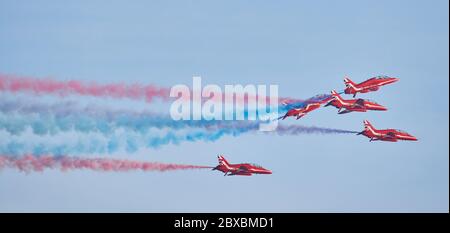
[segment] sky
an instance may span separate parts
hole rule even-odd
[[[223,154],[231,163],[250,162],[260,164],[273,171],[272,175],[225,177],[217,171],[201,170],[166,172],[133,172],[121,173],[49,170],[28,174],[10,169],[0,170],[0,212],[449,212],[449,66],[449,2],[444,0],[318,1],[147,1],[32,1],[0,0],[0,73],[65,80],[73,79],[103,83],[117,82],[151,84],[168,87],[178,84],[192,85],[192,76],[201,76],[204,84],[278,84],[280,96],[304,98],[344,88],[343,77],[348,76],[356,83],[377,75],[396,76],[400,81],[359,97],[372,99],[387,107],[388,111],[336,115],[337,110],[329,107],[316,110],[300,120],[288,119],[281,124],[326,127],[359,131],[363,129],[362,121],[368,119],[377,128],[397,128],[405,130],[417,137],[420,141],[395,143],[371,142],[367,138],[350,134],[272,135],[253,133],[236,137],[226,136],[214,142],[185,142],[155,148],[140,148],[134,153],[120,152],[113,154],[87,155],[150,161],[216,166],[217,154]],[[144,111],[155,109],[169,110],[169,104],[158,103],[154,106],[143,101],[109,100],[81,97],[76,100]],[[9,100],[26,98],[17,94],[1,93],[0,97]]]

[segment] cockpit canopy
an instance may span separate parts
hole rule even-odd
[[[379,75],[381,76],[377,76],[372,79],[386,79],[391,77],[384,75]]]
[[[409,135],[406,131],[398,129],[395,130],[401,133],[403,133]]]
[[[370,99],[365,99],[365,101],[368,101],[372,103],[379,104],[375,101]]]

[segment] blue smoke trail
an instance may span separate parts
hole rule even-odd
[[[107,135],[113,134],[115,130],[122,128],[143,134],[147,133],[150,129],[155,128],[160,129],[165,128],[169,128],[174,131],[189,127],[192,128],[201,128],[232,127],[240,122],[236,121],[198,120],[187,120],[177,121],[173,120],[168,116],[157,115],[137,116],[119,115],[112,118],[84,116],[79,114],[77,115],[70,115],[57,117],[50,114],[41,115],[33,114],[24,115],[12,114],[7,115],[0,113],[0,130],[4,130],[13,135],[19,135],[23,133],[30,127],[35,135],[54,135],[63,132],[76,131],[84,133],[101,133]]]
[[[171,119],[168,115],[145,111],[141,112],[128,110],[114,110],[100,106],[79,107],[75,102],[67,102],[52,104],[33,103],[33,101],[10,101],[0,100],[0,130],[3,129],[12,134],[18,135],[25,131],[28,127],[32,127],[33,133],[41,135],[54,134],[73,130],[86,133],[91,132],[99,132],[107,135],[112,133],[116,128],[124,128],[138,132],[145,133],[151,128],[161,128],[168,127],[174,130],[178,130],[186,127],[201,128],[210,128],[215,126],[230,127],[229,125],[238,122],[237,120],[228,121],[218,120],[186,120],[176,121]]]
[[[144,134],[126,131],[118,132],[109,136],[105,136],[101,134],[70,133],[60,134],[56,137],[47,135],[43,136],[32,134],[25,137],[7,135],[8,133],[4,132],[0,132],[0,138],[6,138],[0,142],[0,154],[20,155],[21,154],[31,153],[37,155],[50,154],[59,155],[74,154],[112,153],[121,150],[125,150],[130,153],[134,152],[143,147],[150,148],[158,148],[164,145],[171,144],[177,145],[185,141],[190,142],[201,141],[212,142],[217,140],[226,135],[235,137],[245,133],[254,132],[258,132],[259,125],[252,123],[239,123],[233,127],[221,128],[218,127],[202,129],[193,129],[189,128],[181,132],[175,132],[171,131],[165,132],[151,132]],[[355,133],[355,131],[351,131],[318,127],[309,127],[294,125],[296,126],[279,126],[275,132],[265,132],[265,134],[292,135],[320,133],[318,134],[330,134]]]
[[[0,100],[0,112],[5,113],[0,115],[0,129],[3,129],[12,134],[17,135],[23,132],[29,127],[33,128],[33,133],[41,135],[52,134],[74,130],[85,133],[92,132],[99,132],[106,135],[111,134],[116,128],[126,128],[137,132],[146,133],[151,127],[159,128],[168,127],[175,130],[187,127],[196,127],[200,128],[218,125],[227,126],[235,121],[207,120],[191,120],[175,121],[166,115],[149,112],[139,112],[127,110],[113,110],[103,107],[96,106],[80,107],[74,102],[66,102],[54,104],[49,104],[35,103],[32,101],[19,101],[21,100],[10,101]],[[284,112],[294,107],[304,106],[308,103],[322,101],[330,96],[328,95],[318,95],[306,100],[293,102],[279,108],[279,112]],[[243,110],[245,119],[248,119],[249,109]]]
[[[195,121],[174,121],[166,115],[160,115],[149,112],[140,112],[120,110],[112,110],[107,108],[91,107],[82,108],[72,102],[68,102],[60,104],[37,104],[32,101],[28,102],[12,101],[0,101],[0,153],[17,155],[27,153],[39,155],[46,154],[62,155],[72,154],[112,153],[122,149],[132,153],[142,147],[157,148],[169,144],[178,144],[184,141],[215,141],[226,135],[236,136],[249,132],[257,132],[259,128],[259,121],[209,121],[205,120]],[[316,127],[291,126],[281,126],[271,134],[292,135],[316,133],[356,133],[353,131]],[[305,101],[322,101],[325,97],[320,98],[312,98]],[[163,132],[155,133],[155,129]]]
[[[171,144],[179,144],[184,141],[193,142],[201,140],[202,141],[213,142],[226,135],[230,135],[235,137],[246,132],[258,130],[258,125],[248,125],[245,127],[241,127],[214,129],[187,129],[182,132],[176,132],[164,130],[149,132],[145,134],[127,131],[117,132],[112,135],[106,136],[101,134],[85,133],[75,133],[71,132],[57,135],[57,136],[48,135],[44,136],[34,134],[21,136],[9,135],[5,132],[0,132],[0,138],[4,138],[0,143],[0,154],[20,155],[21,154],[31,153],[36,155],[51,154],[57,155],[74,154],[112,153],[123,149],[130,153],[134,152],[143,147],[152,148],[158,148],[164,145]]]

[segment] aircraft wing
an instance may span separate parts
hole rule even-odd
[[[376,91],[380,88],[377,86],[372,86],[368,88],[368,89],[372,91]]]
[[[389,132],[387,133],[386,133],[385,137],[390,138],[396,138],[396,136],[393,132]]]
[[[365,99],[358,99],[358,101],[357,99],[353,105],[353,107],[358,108],[364,108],[365,101],[363,100]]]
[[[243,176],[250,176],[253,174],[251,173],[247,173],[249,172],[245,173],[241,172],[243,173],[231,173],[226,176],[230,176],[238,175]]]
[[[397,141],[397,139],[396,135],[392,132],[387,132],[389,133],[384,134],[382,137],[385,139],[392,141]]]
[[[343,111],[337,113],[339,114],[346,114],[352,112],[351,110],[345,110]]]
[[[249,176],[253,174],[249,171],[248,171],[247,167],[243,166],[240,166],[237,170],[229,174],[230,175],[242,175]]]

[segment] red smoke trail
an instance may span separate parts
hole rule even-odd
[[[15,168],[21,171],[27,172],[34,171],[42,171],[45,169],[60,169],[61,171],[76,170],[84,169],[98,171],[107,171],[122,172],[138,170],[145,171],[157,171],[161,172],[168,171],[194,169],[213,168],[208,166],[187,165],[177,164],[168,164],[153,162],[146,162],[115,159],[101,158],[82,158],[63,156],[54,157],[52,156],[41,156],[37,157],[32,155],[26,155],[19,157],[13,157],[0,155],[0,170],[6,168]]]
[[[23,92],[30,92],[36,94],[56,94],[62,96],[73,94],[88,96],[121,98],[140,99],[146,99],[149,103],[156,97],[167,99],[169,96],[169,89],[156,87],[152,85],[142,85],[138,84],[128,85],[116,83],[117,84],[97,84],[93,82],[87,83],[75,80],[65,81],[58,81],[50,79],[39,79],[24,77],[19,77],[12,75],[6,75],[0,74],[0,91]]]
[[[136,84],[128,85],[120,83],[106,84],[98,84],[94,82],[89,82],[89,83],[76,80],[61,81],[50,79],[43,79],[28,77],[21,77],[13,75],[0,74],[0,91],[21,92],[27,92],[35,94],[53,94],[61,96],[65,96],[73,94],[85,96],[121,98],[138,99],[146,99],[146,101],[151,102],[156,96],[164,100],[169,100],[170,89],[168,88],[157,87],[153,85],[146,85]],[[244,97],[230,96],[237,103],[241,104],[248,103],[251,98],[246,95]],[[279,103],[284,102],[303,102],[304,100],[289,98],[279,98]],[[185,95],[182,100],[189,101],[193,97],[193,93],[191,91],[189,98]],[[227,95],[223,94],[221,98],[221,102],[226,102]],[[265,95],[266,104],[270,103],[270,98]],[[258,96],[250,96],[253,98],[258,99]]]

